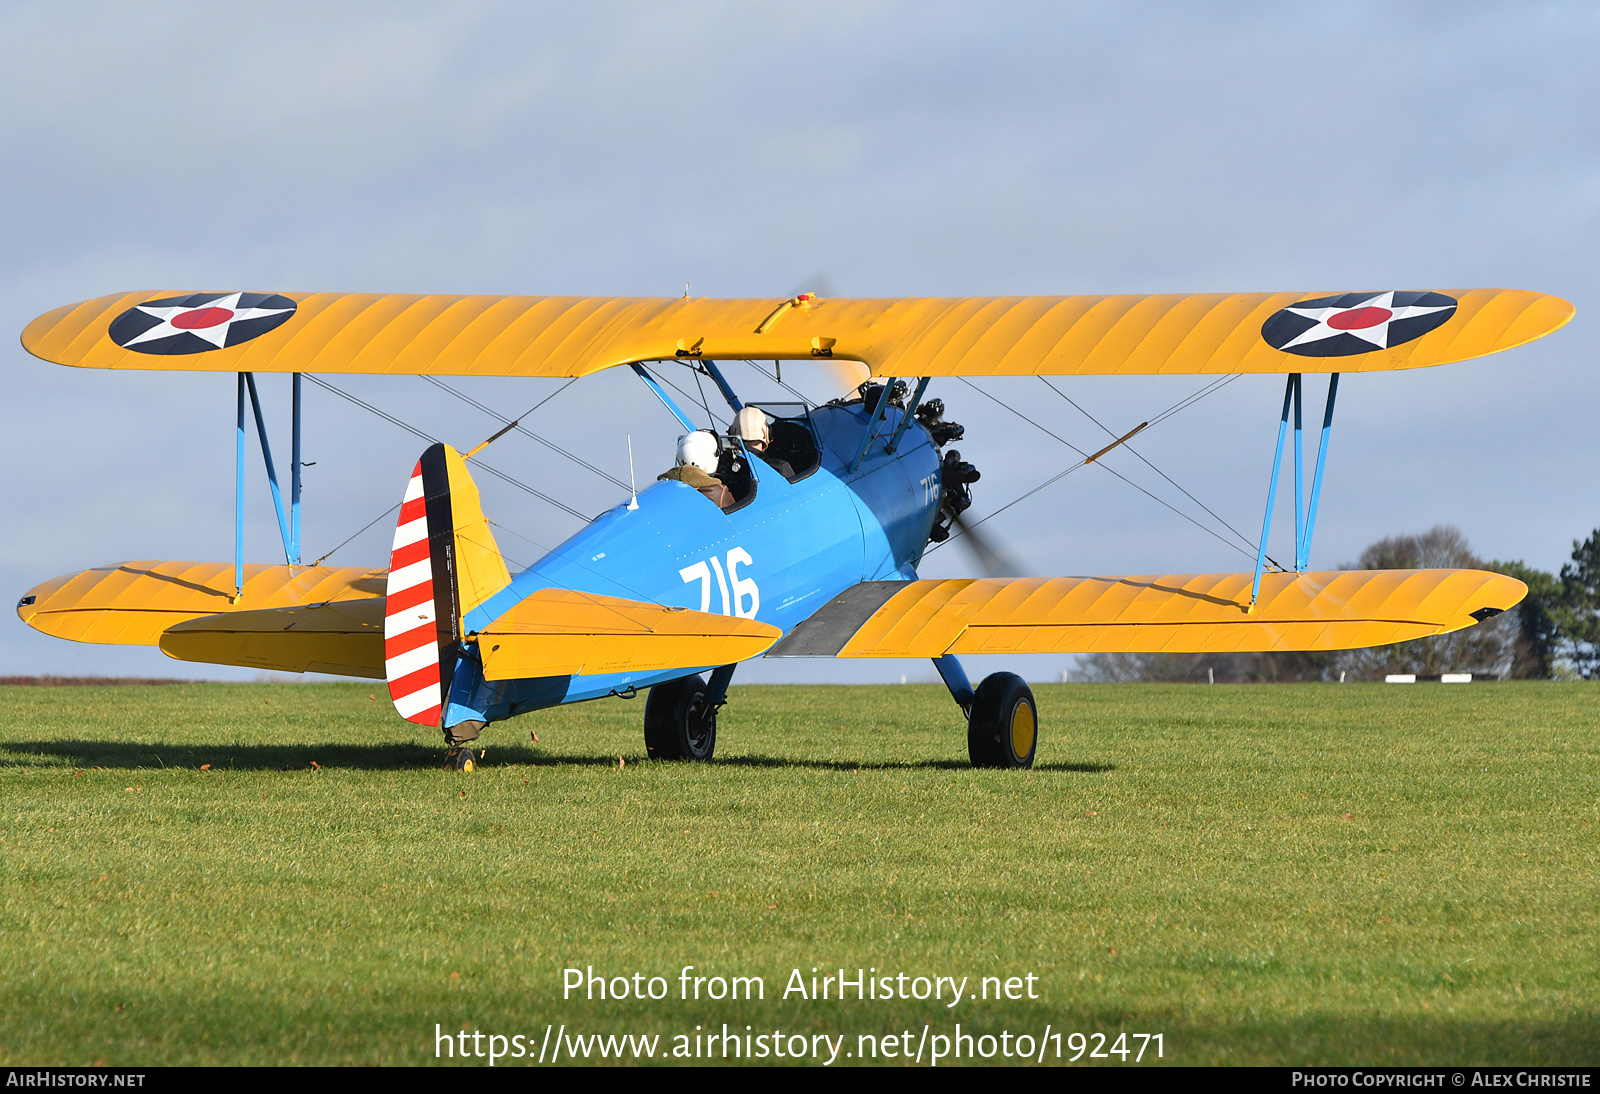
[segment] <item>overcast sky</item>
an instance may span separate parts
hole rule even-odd
[[[1600,8],[1590,4],[945,4],[813,3],[148,5],[9,2],[0,7],[0,321],[7,416],[0,586],[16,596],[53,575],[129,558],[231,559],[233,377],[66,369],[30,358],[14,336],[48,308],[117,291],[164,287],[522,294],[680,295],[780,297],[804,289],[856,296],[1523,287],[1573,300],[1578,318],[1543,342],[1473,363],[1349,378],[1343,384],[1312,566],[1346,563],[1377,537],[1455,523],[1480,554],[1556,569],[1596,524],[1596,381],[1588,341],[1600,284]],[[1223,536],[1219,539],[1095,467],[1073,474],[986,524],[1036,574],[1231,571],[1254,564],[1221,527],[1128,452],[1106,462]],[[1140,437],[1135,448],[1252,541],[1259,531],[1283,381],[1246,376]],[[317,557],[395,503],[422,445],[416,438],[317,388],[308,389],[305,545]],[[581,380],[526,423],[623,479],[631,433],[643,478],[669,463],[676,427],[630,373]],[[1074,462],[1074,454],[959,380],[932,387],[968,431],[960,450],[983,471],[973,512],[991,512]],[[0,673],[254,676],[171,661],[154,649],[77,645],[42,636],[15,620],[0,628]],[[418,378],[331,378],[335,384],[464,449],[494,431],[494,421]],[[1060,385],[1109,428],[1122,433],[1202,386],[1192,379],[1072,379]],[[615,485],[512,436],[488,451],[490,461],[588,514],[618,501]],[[580,527],[569,515],[479,475],[506,554],[524,563]],[[1100,429],[1034,379],[979,385],[1087,450],[1105,443]],[[757,662],[744,680],[932,678],[926,663]],[[282,560],[258,454],[251,453],[248,557]],[[533,380],[452,384],[511,413],[533,405],[558,384]],[[390,530],[383,521],[330,561],[385,565]],[[262,378],[282,461],[287,458],[287,378]],[[931,555],[923,576],[967,574],[970,559],[957,546]],[[830,378],[796,364],[784,378],[827,398]],[[1274,553],[1293,555],[1288,491],[1275,528]],[[1021,667],[1034,679],[1052,678],[1067,660],[1030,658]]]

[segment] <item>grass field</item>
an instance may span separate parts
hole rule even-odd
[[[1030,774],[969,770],[957,711],[938,687],[735,687],[712,765],[653,764],[642,759],[641,702],[603,701],[492,726],[486,764],[471,776],[437,770],[433,736],[397,721],[381,690],[365,685],[202,685],[175,687],[0,688],[0,1023],[0,1064],[421,1063],[434,1061],[435,1028],[543,1036],[547,1022],[577,1033],[661,1033],[659,1058],[696,1027],[846,1035],[838,1063],[855,1063],[860,1034],[988,1032],[1162,1033],[1163,1063],[1600,1063],[1600,684],[1040,686],[1040,763]],[[792,969],[963,977],[1035,975],[1036,1000],[783,1000]],[[666,1001],[562,999],[562,969],[592,966],[608,975],[661,976],[671,987]],[[702,976],[763,976],[765,1001],[678,1001],[682,965]]]

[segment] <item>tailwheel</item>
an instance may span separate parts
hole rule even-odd
[[[651,687],[645,704],[644,725],[647,754],[651,759],[707,761],[713,757],[716,739],[716,708],[706,702],[707,684],[698,674]]]
[[[476,767],[476,757],[471,749],[460,746],[453,746],[447,752],[444,765],[446,769],[460,771],[466,773],[472,773]]]
[[[975,768],[1028,768],[1032,766],[1037,746],[1037,707],[1030,689],[1019,676],[1009,673],[995,673],[984,679],[976,689],[969,718],[968,740],[970,761]]]

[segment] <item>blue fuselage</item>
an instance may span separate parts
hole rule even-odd
[[[639,494],[637,510],[619,504],[512,579],[510,586],[465,616],[464,632],[475,633],[532,593],[547,588],[561,588],[758,619],[786,633],[843,590],[864,580],[913,580],[940,503],[940,457],[927,431],[912,421],[892,455],[885,450],[903,412],[888,407],[856,472],[848,472],[871,417],[861,402],[819,408],[811,412],[821,459],[816,470],[793,484],[759,459],[751,460],[757,481],[754,499],[728,514],[697,490],[677,481],[661,481]],[[457,664],[445,726],[470,719],[497,720],[525,711],[596,698],[681,677],[689,671],[579,675],[508,681],[485,681],[471,646]]]

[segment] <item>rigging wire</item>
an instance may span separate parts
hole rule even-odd
[[[655,374],[656,378],[676,392],[687,402],[692,406],[695,399],[685,391],[665,376],[665,369]],[[715,415],[712,415],[708,405],[705,408],[714,431],[720,427]]]
[[[754,370],[767,379],[771,380],[807,405],[815,405],[810,398],[786,382],[781,380],[781,376],[768,373],[753,360],[747,360],[746,363]]]
[[[535,411],[567,387],[576,382],[576,377],[515,419],[508,419],[491,407],[448,385],[433,376],[423,375],[422,379],[505,424],[507,428],[494,435],[485,444],[512,430],[529,437],[551,450],[625,490],[629,488],[627,484],[578,456],[561,448],[543,437],[520,425],[521,420]]]
[[[1234,534],[1244,545],[1254,547],[1250,540],[1219,515],[1141,454],[1128,443],[1122,446],[1181,493]],[[1043,376],[1039,376],[1042,382],[1097,426],[1115,439],[1116,434]],[[1152,421],[1153,425],[1176,412],[1170,409]],[[1192,396],[1176,405],[1181,408],[1198,400]],[[1219,390],[1226,382],[1208,385],[1209,390]]]
[[[337,395],[432,444],[442,443],[440,440],[416,428],[354,395],[342,390],[312,374],[304,373],[305,378],[328,391]],[[567,505],[549,496],[474,457],[473,461],[479,468],[567,513],[586,524],[590,518]]]
[[[698,368],[690,367],[696,381],[697,387],[700,398],[701,404],[709,419],[715,421],[711,417],[710,407],[704,391],[701,370]]]
[[[438,439],[311,374],[302,374],[314,383],[432,444],[441,443]],[[479,467],[586,522],[589,518],[478,460],[473,459]],[[403,502],[397,502],[313,563],[316,567],[400,508]],[[488,524],[549,554],[554,550],[523,534],[485,517]],[[613,606],[604,603],[593,594],[580,590],[567,589],[626,620],[627,616]],[[654,598],[630,588],[638,600],[660,606],[665,606]],[[568,386],[570,382],[536,405],[519,418],[531,413]],[[523,564],[501,553],[513,565],[526,569]],[[579,561],[568,559],[585,569],[589,568]]]
[[[968,527],[976,527],[1086,465],[1089,454],[961,376],[963,383],[1077,453],[1083,459],[993,512],[971,523]],[[1230,548],[1251,557],[1250,552],[1233,543],[1107,465],[1099,463],[1105,470]],[[948,543],[960,538],[962,532],[957,532],[943,542]],[[941,543],[930,549],[929,553],[945,544]]]
[[[402,502],[398,502],[368,523],[359,530],[313,562],[311,566],[319,566],[335,553],[401,507]]]
[[[1213,381],[1159,414],[1154,420],[1158,422],[1163,421],[1240,378],[1240,374],[1232,374]]]

